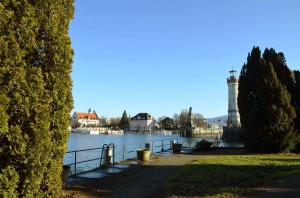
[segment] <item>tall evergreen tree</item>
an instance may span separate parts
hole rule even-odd
[[[0,197],[59,197],[62,185],[60,175],[62,168],[62,159],[66,151],[66,143],[68,139],[68,121],[73,102],[71,91],[72,82],[70,76],[73,52],[68,34],[69,24],[74,12],[73,0],[59,0],[31,1],[27,0],[15,1],[4,1],[0,2],[0,91],[0,108],[1,114],[0,129],[0,141],[1,145],[0,154]]]
[[[266,48],[263,54],[263,58],[264,58],[266,62],[271,62],[273,66],[276,73],[278,79],[281,83],[284,87],[285,86],[288,91],[291,95],[291,104],[295,107],[294,91],[295,89],[295,81],[293,73],[288,67],[286,63],[286,60],[284,55],[282,52],[276,53],[275,49],[271,48],[270,49]]]
[[[257,97],[257,90],[255,89],[259,83],[259,80],[257,74],[256,75],[261,57],[261,52],[258,47],[254,47],[251,52],[251,55],[249,52],[247,59],[247,63],[243,65],[240,75],[239,79],[238,96],[238,105],[240,116],[240,120],[242,125],[244,142],[246,148],[250,149],[256,147],[255,142],[256,144],[255,138],[256,138],[253,134],[255,131],[256,116],[258,113],[258,107],[255,101]]]
[[[296,116],[294,108],[291,105],[291,98],[290,94],[278,79],[271,61],[267,63],[264,58],[261,58],[259,47],[254,47],[252,51],[248,56],[247,63],[243,66],[240,77],[239,86],[238,104],[241,118],[245,147],[250,150],[269,153],[270,152],[284,152],[293,149],[299,138],[299,137],[294,128],[294,119]]]
[[[122,117],[120,123],[120,128],[124,129],[125,130],[129,129],[129,125],[130,125],[128,116],[127,115],[126,111],[125,109],[122,115]]]
[[[270,61],[273,65],[278,78],[282,85],[285,86],[288,91],[291,95],[291,105],[295,108],[296,112],[296,117],[295,122],[296,126],[296,130],[300,131],[300,126],[299,128],[300,121],[299,108],[300,104],[299,99],[299,84],[298,86],[296,80],[297,76],[298,78],[296,70],[294,73],[288,68],[284,54],[282,52],[276,53],[276,51],[272,48],[268,49],[267,47],[264,52],[263,56],[267,62]]]
[[[299,135],[300,133],[300,71],[294,71],[295,83],[294,100],[295,98],[295,108],[297,116],[296,119],[296,130],[297,128]]]

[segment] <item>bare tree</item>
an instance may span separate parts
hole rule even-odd
[[[186,109],[182,110],[180,115],[179,118],[179,127],[182,128],[186,127],[188,112],[190,112]]]
[[[180,122],[179,121],[180,119],[179,118],[180,116],[179,115],[175,113],[173,116],[174,124],[175,127],[179,127],[178,126]]]
[[[204,122],[205,119],[202,114],[198,113],[194,114],[193,118],[193,122],[195,126],[200,127],[204,127],[205,123]]]
[[[159,123],[166,118],[166,116],[162,116],[158,118],[157,122]]]

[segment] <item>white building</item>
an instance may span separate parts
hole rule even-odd
[[[136,131],[143,132],[150,131],[154,128],[155,124],[155,119],[150,114],[146,113],[140,113],[135,116],[131,118],[130,123],[130,130],[132,131]]]
[[[236,76],[236,71],[232,70],[231,72],[230,70],[230,76],[231,77],[227,78],[228,90],[228,123],[227,121],[228,126],[240,126],[240,116],[237,103],[238,91],[238,79]]]
[[[84,126],[98,126],[99,124],[99,119],[96,113],[84,113],[74,112],[74,113],[71,118],[71,126],[73,127],[77,125]]]
[[[99,119],[100,121],[100,126],[102,126],[109,125],[111,122],[111,118],[103,118]]]

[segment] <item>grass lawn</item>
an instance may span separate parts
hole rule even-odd
[[[235,197],[252,189],[258,187],[275,182],[280,182],[283,178],[300,177],[300,155],[292,154],[269,154],[265,155],[226,155],[207,157],[201,159],[183,167],[173,175],[169,179],[164,189],[164,195],[167,197],[191,197],[195,196],[204,197]]]

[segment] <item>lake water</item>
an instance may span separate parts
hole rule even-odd
[[[196,141],[200,141],[202,138],[183,138],[178,134],[167,135],[159,134],[157,135],[149,134],[126,133],[123,135],[109,135],[103,134],[95,135],[75,133],[71,133],[69,140],[67,144],[68,148],[68,152],[64,155],[64,164],[71,164],[72,173],[76,172],[80,172],[92,169],[99,167],[101,155],[103,155],[102,151],[106,151],[102,149],[103,145],[113,143],[115,151],[114,154],[114,161],[117,162],[136,157],[136,149],[145,148],[145,144],[149,142],[151,151],[153,153],[161,152],[162,150],[166,150],[171,148],[171,142],[173,141],[181,143],[185,146],[194,146]],[[232,145],[221,142],[220,141],[219,146],[237,146],[233,144]],[[74,164],[76,160],[77,163],[76,168]],[[211,139],[210,141],[215,142],[215,139]],[[92,159],[96,159],[92,161],[86,161]],[[82,163],[78,163],[79,162],[84,162]]]
[[[109,135],[103,134],[95,135],[75,133],[71,133],[69,140],[67,144],[68,150],[64,158],[64,164],[73,164],[76,157],[76,162],[86,161],[92,159],[98,159],[97,160],[80,163],[76,165],[76,171],[79,172],[94,168],[99,167],[100,162],[99,158],[103,155],[102,150],[103,145],[113,143],[115,147],[115,162],[125,160],[131,158],[136,157],[136,149],[145,148],[145,144],[149,142],[151,151],[155,153],[159,152],[163,149],[165,150],[170,148],[172,141],[183,143],[184,146],[189,146],[194,145],[197,139],[193,138],[181,138],[179,134],[166,135],[160,134],[155,135],[153,134],[148,134],[126,133],[123,135]],[[71,165],[73,172],[75,168],[75,165]],[[78,151],[79,150],[85,150],[87,149],[93,149],[86,151]],[[72,151],[77,151],[76,153]]]
[[[180,138],[179,135],[180,134],[164,135],[140,134],[134,133],[126,133],[123,135],[109,135],[103,134],[95,135],[85,134],[75,133],[71,133],[70,136],[68,143],[68,151],[80,150],[84,149],[88,149],[92,148],[101,147],[105,144],[114,143],[115,146],[122,145],[133,144],[143,142],[145,143],[148,142],[160,140],[174,138]]]

